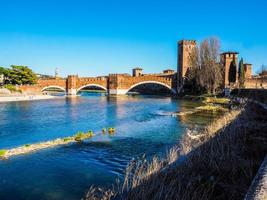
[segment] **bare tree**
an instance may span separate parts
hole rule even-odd
[[[216,90],[216,89],[220,87],[222,83],[222,68],[219,62],[220,43],[218,39],[216,38],[208,38],[201,42],[201,44],[194,49],[191,54],[189,60],[190,58],[191,69],[189,73],[189,79],[195,79],[197,84],[201,87],[206,89],[208,93],[210,93],[215,94]]]

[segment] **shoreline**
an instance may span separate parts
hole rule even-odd
[[[11,102],[28,101],[45,100],[50,99],[63,98],[59,96],[45,95],[16,95],[14,96],[0,96],[0,103]]]
[[[84,198],[88,200],[92,197],[98,200],[110,195],[110,199],[114,198],[137,199],[153,199],[161,197],[162,194],[166,194],[163,198],[170,199],[175,199],[179,198],[188,199],[198,199],[203,196],[206,199],[215,199],[219,197],[222,199],[243,199],[248,192],[254,196],[259,197],[265,194],[266,182],[266,135],[263,130],[266,130],[267,110],[263,103],[249,101],[244,107],[232,111],[209,125],[202,131],[192,135],[189,129],[178,145],[170,149],[166,157],[161,159],[155,157],[149,162],[145,159],[131,161],[125,171],[125,177],[118,189],[112,189],[106,190],[102,188],[91,187]]]

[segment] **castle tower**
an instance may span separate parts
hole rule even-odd
[[[59,79],[60,78],[59,75],[59,69],[57,67],[55,70],[55,79]]]
[[[178,82],[178,88],[180,88],[183,84],[186,76],[190,67],[189,58],[189,57],[193,50],[196,46],[196,41],[194,40],[182,40],[178,42],[178,57],[177,64]]]
[[[244,66],[245,75],[245,79],[250,79],[252,76],[252,64],[245,63]]]
[[[229,69],[232,62],[233,61],[235,62],[236,66],[236,83],[238,80],[238,52],[225,52],[220,55],[220,62],[222,65],[224,70],[223,71],[223,81],[224,87],[230,86],[229,79]]]
[[[138,77],[142,75],[143,73],[143,69],[141,68],[134,68],[132,71],[132,76],[134,77]]]

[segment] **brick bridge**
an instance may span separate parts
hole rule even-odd
[[[176,73],[170,74],[148,74],[144,75],[139,74],[139,75],[132,76],[125,74],[110,74],[109,76],[97,77],[79,77],[76,75],[70,75],[65,79],[39,79],[35,85],[23,85],[18,87],[24,92],[27,93],[41,93],[50,88],[57,88],[65,91],[66,95],[74,96],[81,90],[87,87],[93,86],[106,90],[108,94],[113,95],[123,95],[133,88],[139,85],[150,83],[156,84],[164,86],[169,89],[172,93],[176,94]]]

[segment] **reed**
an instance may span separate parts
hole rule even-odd
[[[267,152],[267,133],[261,130],[267,130],[267,111],[256,105],[248,105],[243,109],[227,113],[222,117],[209,125],[202,132],[195,132],[189,131],[185,134],[180,143],[169,151],[164,159],[160,159],[155,156],[150,162],[146,159],[138,160],[134,160],[130,162],[125,172],[125,179],[118,187],[106,190],[102,188],[91,187],[84,199],[93,199],[97,200],[102,199],[129,199],[133,200],[158,199],[178,199],[187,200],[210,199],[216,199],[220,200],[227,199],[232,199],[234,200],[243,199],[250,184],[262,160]]]

